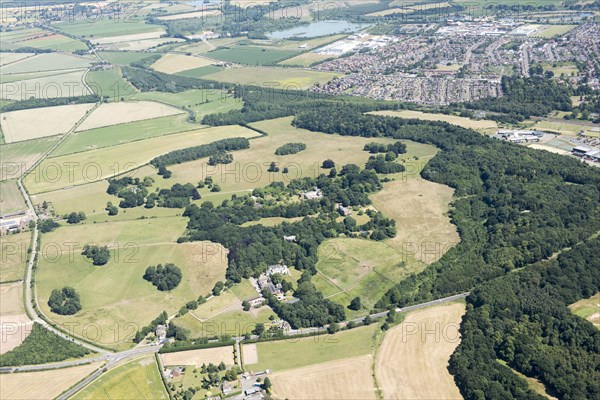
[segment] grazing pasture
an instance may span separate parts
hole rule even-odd
[[[57,70],[77,69],[90,67],[91,59],[63,53],[44,53],[21,60],[8,65],[3,68],[3,74],[8,74],[34,72]]]
[[[17,400],[50,400],[55,398],[75,384],[83,379],[97,369],[101,367],[102,363],[94,363],[70,368],[41,371],[39,372],[24,372],[0,375],[0,380],[2,387],[2,395],[3,399]]]
[[[94,104],[86,103],[88,104],[76,104],[60,106],[40,108],[20,110],[3,113],[0,123],[4,137],[6,143],[11,143],[67,133],[70,130],[94,107]]]
[[[171,151],[209,143],[227,138],[238,137],[252,138],[259,135],[254,131],[237,125],[229,126],[205,128],[128,143],[96,150],[87,151],[76,155],[68,155],[46,159],[33,171],[26,177],[24,182],[30,193],[35,194],[93,182],[105,179],[114,175],[132,171],[150,162],[152,158]]]
[[[277,372],[269,376],[273,385],[272,390],[274,397],[279,398],[304,400],[305,399],[337,399],[341,400],[348,399],[377,399],[376,392],[371,370],[372,362],[372,355],[364,355],[360,356],[312,365],[283,372]]]
[[[187,122],[187,115],[183,114],[178,114],[170,116],[126,123],[82,131],[75,132],[68,136],[52,154],[53,157],[85,151],[93,150],[102,148],[155,137],[175,133],[197,129],[197,126]]]
[[[18,280],[23,279],[26,265],[28,258],[28,250],[30,246],[31,238],[31,232],[24,232],[5,236],[0,239],[0,283],[11,282]]]
[[[309,365],[369,354],[373,353],[375,346],[375,338],[379,329],[376,323],[365,327],[359,327],[351,330],[338,332],[332,335],[325,335],[303,338],[292,341],[261,342],[256,344],[259,363],[250,365],[246,363],[246,369],[257,371],[268,369],[276,373],[282,371],[303,367]]]
[[[62,74],[52,75],[48,75],[28,80],[11,82],[0,85],[0,97],[10,100],[26,100],[32,97],[39,99],[44,99],[65,97],[81,96],[91,94],[83,81],[85,70],[73,70]]]
[[[209,65],[207,66],[201,67],[188,70],[182,71],[176,74],[177,75],[195,78],[201,78],[207,75],[216,73],[224,70],[225,68],[221,66],[213,65]]]
[[[16,180],[9,180],[7,181],[0,181],[0,215],[3,215],[27,209],[23,196],[20,191],[17,184]]]
[[[113,68],[113,69],[93,71],[88,72],[85,77],[85,81],[92,91],[96,94],[102,97],[107,98],[111,101],[118,101],[122,98],[127,98],[136,93],[135,88],[124,80],[119,68]]]
[[[217,365],[222,362],[227,366],[234,366],[233,346],[223,346],[219,347],[202,349],[162,354],[160,356],[164,366],[193,366],[198,369],[203,364],[207,365],[210,363]]]
[[[586,319],[596,326],[596,328],[600,329],[600,293],[596,293],[596,294],[587,299],[583,299],[577,302],[570,305],[569,307],[573,313],[581,317]]]
[[[0,354],[4,354],[9,351],[20,345],[30,333],[33,324],[28,317],[25,312],[23,304],[23,283],[0,285],[0,332],[1,336],[0,345]],[[0,380],[2,379],[0,374]]]
[[[71,322],[79,323],[73,330],[76,334],[115,349],[126,349],[133,345],[131,339],[137,330],[148,324],[165,309],[171,315],[187,302],[209,292],[217,281],[223,280],[227,263],[226,250],[216,244],[201,242],[176,244],[176,239],[184,233],[186,222],[183,217],[164,217],[151,219],[66,226],[43,236],[41,246],[41,261],[36,275],[39,303],[42,310],[49,318],[62,325]],[[73,316],[60,316],[49,311],[47,301],[53,288],[72,285],[81,296],[82,310]],[[181,269],[183,277],[180,284],[172,291],[162,292],[142,278],[147,266],[160,264],[173,263]],[[96,267],[80,253],[84,245],[91,243],[109,246],[111,257],[106,265]],[[93,333],[86,331],[85,324],[93,321],[99,328]],[[111,330],[111,326],[120,326],[118,332]],[[66,242],[72,243],[70,250]]]
[[[377,355],[375,372],[378,384],[385,399],[459,399],[461,396],[452,376],[447,369],[449,359],[460,341],[459,329],[462,316],[465,312],[465,305],[461,303],[452,303],[427,308],[409,313],[403,322],[386,333]]]
[[[31,57],[35,55],[34,53],[18,53],[0,52],[0,66],[4,66],[11,63]]]
[[[328,72],[321,72],[309,70],[271,67],[253,67],[247,66],[241,67],[228,68],[222,71],[204,76],[205,78],[218,81],[232,83],[254,85],[263,85],[268,84],[280,89],[305,89],[317,83],[324,84],[340,74]]]
[[[226,62],[251,65],[270,65],[289,58],[299,53],[301,50],[279,50],[275,47],[264,47],[243,45],[233,46],[233,47],[217,49],[208,53],[207,56],[214,59]]]
[[[19,47],[32,47],[38,49],[52,49],[57,51],[72,52],[78,50],[86,50],[87,46],[83,42],[63,35],[50,33],[46,36],[24,41],[18,43]]]
[[[295,66],[308,67],[316,63],[325,61],[329,59],[334,58],[334,56],[325,54],[321,54],[313,52],[306,52],[278,63],[279,65],[290,66]]]
[[[108,371],[72,397],[72,399],[80,400],[87,399],[102,400],[139,398],[140,399],[167,400],[169,397],[163,384],[158,365],[153,355],[149,355],[126,363]]]
[[[128,65],[134,62],[136,62],[148,57],[150,56],[146,53],[133,52],[117,51],[102,51],[97,54],[103,59],[113,64],[120,65]]]
[[[431,121],[443,121],[463,127],[480,131],[487,130],[494,130],[494,134],[498,126],[496,122],[491,120],[475,120],[463,117],[453,115],[439,114],[426,113],[418,111],[406,110],[400,111],[381,111],[370,113],[376,115],[390,116],[411,119],[417,119]]]
[[[58,138],[57,136],[39,139],[0,145],[0,151],[2,155],[2,163],[0,163],[0,180],[15,179],[21,176],[28,169],[46,152],[57,142]]]
[[[183,111],[160,103],[144,101],[138,102],[125,102],[105,103],[101,105],[90,114],[78,127],[76,131],[82,131],[126,123],[169,116],[183,113]]]
[[[153,69],[160,72],[171,74],[187,70],[204,67],[214,64],[215,62],[207,58],[196,56],[189,56],[178,54],[166,54],[154,63],[151,67]]]
[[[251,333],[257,323],[263,323],[268,328],[271,322],[268,317],[277,317],[270,307],[265,306],[258,309],[252,309],[249,311],[243,311],[241,305],[241,300],[236,299],[234,303],[227,308],[216,313],[206,320],[202,320],[197,316],[195,311],[190,312],[184,316],[175,320],[177,325],[189,330],[193,337],[211,337],[226,334],[236,336],[240,336]]]

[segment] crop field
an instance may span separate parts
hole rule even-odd
[[[45,138],[8,144],[4,144],[0,145],[0,151],[2,155],[2,162],[0,165],[0,180],[15,179],[19,177],[29,168],[47,151],[53,146],[59,137],[49,137]]]
[[[325,54],[320,54],[312,52],[307,52],[296,56],[283,61],[278,63],[280,64],[278,65],[308,67],[316,63],[324,61],[329,59],[334,58],[334,56]]]
[[[9,351],[20,345],[31,332],[32,323],[26,314],[23,305],[23,283],[11,284],[0,285],[0,332],[1,336],[0,345],[0,354],[4,354]]]
[[[23,279],[28,255],[28,251],[31,240],[31,232],[22,232],[24,233],[11,234],[0,238],[0,258],[1,262],[0,269],[0,283],[6,282],[10,282]]]
[[[146,101],[138,102],[124,102],[106,103],[101,105],[96,109],[78,126],[77,131],[82,131],[132,122],[174,115],[182,113],[185,111],[159,103]]]
[[[561,36],[578,26],[576,25],[549,25],[539,32],[534,35],[534,36],[542,38],[551,38]]]
[[[583,299],[575,303],[570,305],[569,307],[573,313],[581,317],[586,319],[596,326],[596,328],[600,329],[600,293],[596,293],[596,294],[587,299]]]
[[[274,64],[282,60],[292,57],[300,52],[300,50],[278,50],[277,48],[252,46],[243,46],[241,45],[228,48],[224,48],[209,52],[207,55],[208,57],[222,61],[241,64],[254,65],[267,65]]]
[[[415,260],[412,256],[384,243],[360,239],[336,238],[325,242],[319,247],[317,269],[319,275],[313,276],[313,282],[319,291],[331,300],[339,303],[346,307],[354,297],[360,297],[363,305],[364,309],[359,311],[345,310],[350,317],[359,317],[365,315],[383,295],[387,290],[414,272],[422,270],[425,265]],[[397,229],[402,230],[403,226],[399,224]]]
[[[96,400],[127,399],[135,398],[159,400],[169,398],[161,378],[159,368],[153,355],[151,355],[127,363],[110,370],[101,376],[75,395],[72,399],[92,399]]]
[[[147,24],[143,21],[135,21],[129,18],[127,20],[119,19],[100,18],[93,21],[87,20],[62,22],[53,25],[58,29],[68,34],[85,38],[89,38],[95,41],[101,38],[147,33],[161,32],[163,30],[162,26]]]
[[[39,49],[52,49],[58,51],[72,52],[78,50],[84,50],[88,48],[84,43],[78,40],[70,38],[66,36],[58,34],[48,34],[50,35],[38,38],[20,42],[18,43],[19,47],[31,47]]]
[[[72,386],[83,379],[97,369],[101,367],[101,363],[94,363],[76,367],[36,372],[25,372],[0,375],[0,380],[2,387],[2,395],[3,399],[20,400],[31,400],[52,399],[57,397]]]
[[[199,18],[203,18],[214,17],[222,15],[221,11],[217,9],[206,9],[206,10],[175,14],[160,16],[156,18],[163,21],[168,21],[184,19]]]
[[[11,213],[27,209],[25,202],[16,182],[16,180],[11,180],[7,181],[0,181],[0,215]]]
[[[166,54],[154,63],[151,68],[157,71],[165,73],[172,74],[183,71],[208,66],[214,64],[215,62],[207,58],[196,56],[189,56],[177,54]]]
[[[233,38],[225,38],[211,39],[206,42],[201,42],[186,44],[178,48],[179,51],[192,53],[194,55],[200,54],[204,54],[219,47],[231,45],[244,39],[239,37]]]
[[[65,227],[44,236],[41,247],[42,257],[36,277],[38,282],[38,301],[45,314],[60,324],[76,322],[75,333],[115,349],[130,348],[132,335],[165,310],[172,314],[188,301],[195,299],[200,295],[206,295],[218,280],[223,280],[226,267],[226,251],[216,244],[201,242],[175,244],[176,239],[184,232],[186,221],[180,217],[164,218],[79,225]],[[52,289],[66,285],[74,287],[81,294],[82,310],[73,316],[61,316],[51,313],[46,303]],[[181,283],[171,291],[162,293],[142,277],[147,266],[171,262],[180,267],[183,275]],[[107,264],[99,267],[93,265],[80,253],[83,246],[89,243],[108,245],[111,251],[111,257]],[[94,322],[99,328],[95,333],[86,332],[84,327],[87,322]],[[66,242],[76,242],[71,249],[67,248]],[[117,332],[109,327],[120,326]],[[52,252],[52,257],[43,255]]]
[[[182,71],[176,74],[177,75],[195,78],[201,78],[207,75],[216,73],[225,70],[225,67],[214,65],[209,65],[207,66],[201,67],[188,70]]]
[[[273,385],[272,390],[274,397],[279,398],[304,400],[302,399],[373,399],[377,398],[371,370],[372,362],[371,354],[324,363],[272,374],[270,378]]]
[[[210,363],[217,365],[222,362],[227,366],[234,366],[233,346],[222,346],[224,347],[219,347],[170,353],[162,354],[160,356],[164,366],[193,366],[197,368],[204,364],[208,365]]]
[[[6,143],[11,143],[34,139],[66,133],[94,107],[94,104],[73,104],[61,106],[19,110],[4,113],[0,124],[4,137]]]
[[[114,69],[93,71],[88,72],[85,77],[85,81],[94,93],[102,97],[107,98],[111,101],[119,101],[122,97],[127,98],[137,92],[135,88],[124,80],[119,68],[112,68]]]
[[[187,115],[183,114],[178,114],[170,116],[139,121],[75,132],[68,136],[65,140],[52,154],[53,157],[85,151],[99,149],[107,147],[169,134],[193,130],[199,127],[187,122]]]
[[[396,237],[386,240],[385,243],[427,264],[436,261],[452,247],[460,241],[456,226],[452,224],[448,215],[449,205],[453,198],[453,189],[447,186],[424,180],[419,178],[385,182],[383,190],[370,196],[374,206],[386,216],[395,220],[398,228]]]
[[[11,74],[2,76],[2,83],[8,83],[20,81],[26,81],[45,77],[62,75],[63,74],[78,71],[76,70],[68,69],[66,70],[56,70],[36,72],[18,73]],[[25,87],[31,88],[30,82],[19,82],[19,85],[30,85]]]
[[[155,101],[172,105],[173,106],[190,110],[196,112],[196,119],[199,123],[205,114],[224,113],[233,110],[237,110],[243,108],[243,102],[230,95],[225,91],[221,90],[208,90],[195,89],[176,93],[154,92],[141,92],[134,95],[132,99],[141,100]],[[211,67],[202,67],[206,69]]]
[[[131,51],[140,51],[148,49],[159,46],[166,43],[179,42],[183,42],[183,39],[167,37],[157,38],[144,39],[138,40],[134,38],[130,40],[113,43],[109,43],[103,46],[108,50]]]
[[[369,354],[373,352],[375,345],[375,337],[379,329],[376,323],[368,326],[356,328],[348,331],[342,331],[335,334],[303,338],[292,341],[261,342],[256,344],[259,363],[245,366],[247,370],[261,371],[269,369],[276,373],[282,371],[303,367],[309,365]]]
[[[11,100],[25,100],[34,97],[39,99],[43,99],[63,97],[79,96],[91,94],[83,82],[84,70],[75,70],[63,74],[46,76],[29,80],[6,83],[0,85],[0,97]]]
[[[34,53],[15,53],[1,52],[0,55],[0,66],[4,66],[11,63],[31,57],[35,55]]]
[[[122,65],[129,65],[130,63],[139,61],[150,56],[146,53],[131,52],[117,51],[102,51],[97,54],[103,59],[113,64]]]
[[[267,186],[274,181],[280,181],[287,182],[292,179],[310,176],[315,178],[324,171],[320,167],[324,159],[330,158],[339,166],[349,163],[355,163],[362,166],[368,159],[370,153],[363,151],[363,146],[373,140],[369,138],[355,137],[345,137],[312,132],[291,126],[292,117],[290,117],[252,123],[251,126],[266,132],[270,135],[265,138],[258,138],[252,141],[250,149],[234,152],[234,165],[227,168],[228,174],[219,168],[207,168],[206,160],[199,160],[172,166],[173,177],[169,180],[181,183],[195,182],[208,176],[212,176],[214,181],[219,184],[224,192],[246,192],[254,188]],[[275,150],[282,145],[291,142],[302,142],[307,145],[307,149],[295,155],[275,156]],[[269,173],[267,169],[271,161],[277,162],[281,169],[281,172]],[[289,173],[285,176],[282,171],[288,165]],[[389,142],[389,139],[381,139],[382,143]]]
[[[56,53],[44,53],[8,65],[3,68],[3,74],[8,74],[34,72],[45,71],[74,69],[87,68],[91,65],[90,59],[68,54]]]
[[[165,33],[164,30],[155,30],[150,32],[129,34],[99,38],[91,39],[95,43],[105,46],[110,50],[121,49],[121,45],[123,50],[135,50],[139,46],[142,50],[144,46],[135,45],[134,48],[129,49],[129,44],[142,42],[148,40],[154,40],[159,39]]]
[[[55,190],[105,179],[114,175],[134,170],[148,163],[153,157],[175,150],[209,143],[226,138],[239,137],[253,138],[257,136],[256,132],[240,126],[222,126],[224,127],[204,128],[192,131],[158,137],[80,153],[75,156],[71,155],[56,157],[45,160],[24,179],[25,185],[32,194]]]
[[[374,115],[392,116],[410,119],[412,118],[416,119],[432,121],[442,121],[457,125],[466,128],[482,131],[494,130],[494,134],[498,126],[496,122],[491,120],[473,120],[468,118],[452,115],[440,114],[424,113],[419,111],[404,110],[400,111],[385,111],[373,112]]]
[[[465,311],[465,305],[461,303],[452,303],[448,305],[435,306],[409,313],[401,324],[391,329],[386,333],[377,355],[375,370],[378,384],[385,399],[431,399],[436,398],[457,399],[461,396],[452,376],[447,369],[448,361],[460,341],[459,329],[462,316]]]
[[[324,84],[340,74],[327,72],[320,72],[308,70],[270,67],[249,67],[229,68],[217,73],[206,75],[204,78],[223,82],[254,85],[264,85],[268,83],[279,89],[305,89],[317,83]]]

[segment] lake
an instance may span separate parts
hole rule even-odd
[[[286,39],[294,37],[304,37],[308,38],[324,36],[342,33],[350,33],[355,32],[370,25],[371,24],[363,24],[353,23],[346,21],[321,21],[319,22],[314,22],[309,24],[285,30],[272,32],[267,35],[269,38],[276,39]]]

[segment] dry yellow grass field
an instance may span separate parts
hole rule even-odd
[[[103,44],[125,42],[143,40],[148,39],[152,39],[159,38],[165,33],[164,29],[151,32],[134,34],[115,36],[100,38],[92,39],[92,42],[96,44]]]
[[[411,254],[417,259],[426,263],[433,263],[461,240],[455,226],[451,222],[447,214],[454,191],[450,187],[418,178],[411,178],[405,180],[401,179],[384,184],[383,190],[370,196],[375,207],[385,215],[395,220],[398,230],[396,237],[389,239],[387,243],[397,249]]]
[[[377,381],[384,399],[458,399],[462,398],[452,376],[447,369],[449,359],[460,341],[459,327],[461,318],[465,311],[465,305],[460,303],[451,304],[432,307],[410,313],[402,323],[387,332],[377,355],[375,370]]]
[[[22,110],[3,113],[0,124],[6,143],[10,143],[67,133],[89,110],[93,108],[94,104],[76,104],[70,105]]]
[[[0,345],[0,354],[6,353],[21,344],[31,331],[32,323],[25,313],[23,305],[23,286],[20,282],[19,284],[9,284],[0,286],[0,328],[1,332]]]
[[[257,364],[259,361],[258,357],[258,353],[256,344],[244,344],[241,350],[244,364]]]
[[[270,376],[273,385],[272,390],[275,398],[296,399],[326,399],[330,400],[339,399],[376,399],[376,392],[371,372],[372,358],[370,354],[356,357],[318,364],[274,374]]]
[[[185,111],[170,106],[159,103],[147,101],[141,101],[137,102],[122,102],[106,103],[101,105],[88,116],[76,130],[81,131],[125,123],[174,115],[183,113]]]
[[[207,364],[211,363],[217,365],[222,362],[228,366],[234,365],[233,350],[232,346],[226,346],[220,347],[169,353],[163,354],[160,355],[163,365],[168,366],[181,366],[194,365],[195,367],[199,367],[203,364]]]
[[[34,97],[38,99],[44,99],[66,97],[81,96],[90,94],[88,88],[83,84],[83,78],[86,70],[80,69],[61,74],[45,76],[31,79],[3,83],[0,87],[0,97],[4,99],[20,101]],[[6,68],[28,61],[28,59],[7,66]],[[34,71],[24,71],[27,72],[36,72]],[[33,56],[31,59],[37,58]]]
[[[195,56],[190,56],[175,54],[167,54],[155,62],[151,67],[153,69],[160,72],[171,74],[187,70],[203,67],[210,65],[215,64],[215,61],[203,57]]]
[[[432,121],[443,121],[466,128],[477,130],[497,129],[498,127],[496,122],[491,120],[474,120],[467,118],[453,115],[426,113],[418,111],[404,110],[400,111],[377,111],[370,114],[406,118],[411,118]]]
[[[101,366],[100,362],[86,365],[64,369],[49,370],[40,372],[31,372],[7,374],[0,374],[0,386],[2,389],[2,399],[37,400],[53,399]]]
[[[186,13],[175,14],[163,16],[159,16],[157,19],[165,21],[196,18],[201,18],[216,17],[222,15],[221,11],[217,9],[204,9],[206,10],[197,11]]]

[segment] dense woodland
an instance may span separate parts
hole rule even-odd
[[[36,322],[33,324],[31,332],[25,339],[22,344],[7,353],[0,355],[0,367],[41,364],[53,362],[57,362],[73,358],[80,358],[90,353],[89,350],[57,335],[53,333]]]
[[[232,85],[220,82],[204,80],[196,78],[167,74],[142,68],[122,67],[122,73],[124,78],[142,92],[154,91],[176,93],[192,89],[205,89],[209,90],[218,89],[226,89],[232,87]]]
[[[222,152],[233,151],[247,149],[251,146],[247,138],[237,137],[239,138],[233,138],[225,139],[206,144],[173,151],[170,152],[152,159],[150,163],[156,167],[173,165],[196,160],[218,154]]]
[[[461,242],[420,274],[411,276],[389,291],[377,306],[385,310],[391,303],[400,306],[469,290],[478,284],[551,256],[555,252],[573,245],[600,230],[600,171],[571,158],[526,148],[489,138],[467,129],[441,122],[432,122],[366,115],[349,108],[340,107],[331,110],[305,111],[297,116],[294,123],[298,127],[322,132],[371,137],[384,136],[432,144],[443,150],[427,164],[422,173],[423,178],[455,188],[456,197],[450,215],[461,236]]]
[[[545,398],[532,392],[525,381],[513,373],[510,368],[541,381],[551,394],[561,399],[592,399],[600,397],[600,331],[589,322],[571,313],[567,306],[583,298],[587,298],[600,291],[600,239],[593,239],[561,254],[551,261],[542,262],[478,286],[467,299],[468,305],[461,331],[462,341],[451,359],[450,368],[465,399],[540,399]],[[503,365],[496,360],[503,360],[508,366]]]

